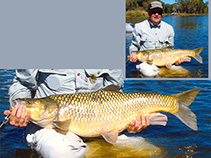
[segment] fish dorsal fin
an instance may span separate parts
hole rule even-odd
[[[107,142],[112,144],[116,143],[118,136],[119,133],[116,129],[115,131],[111,131],[107,133],[104,133],[102,136]]]
[[[100,90],[108,91],[112,91],[119,92],[121,88],[121,86],[117,85],[110,85],[108,86],[103,89]]]
[[[53,121],[53,123],[52,124],[57,128],[63,131],[68,131],[70,123],[70,118],[69,120],[61,121]]]
[[[173,46],[169,46],[167,47],[165,48],[167,49],[173,49]]]

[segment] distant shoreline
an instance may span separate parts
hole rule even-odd
[[[146,11],[134,10],[129,10],[131,11],[126,11],[126,18],[139,17],[149,17],[147,12]],[[168,13],[163,13],[163,16],[194,16],[205,15],[209,15],[207,14],[198,14],[192,13],[194,14],[186,13],[174,13],[166,14]]]

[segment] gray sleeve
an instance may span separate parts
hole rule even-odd
[[[20,69],[16,70],[16,75],[13,81],[13,84],[10,86],[9,91],[9,101],[11,106],[13,106],[13,105],[12,101],[18,98],[29,98],[33,97],[33,92],[36,90],[37,86],[36,78],[38,71],[39,70],[27,69]]]
[[[169,33],[170,31],[169,38],[169,46],[172,46],[173,48],[174,44],[174,34],[175,36],[174,30],[172,26],[170,26]]]
[[[132,51],[139,51],[140,47],[141,47],[140,44],[141,39],[140,35],[141,34],[137,32],[139,32],[138,29],[137,25],[135,25],[135,27],[132,33],[133,35],[133,39],[131,44],[129,48],[129,53],[131,54]]]

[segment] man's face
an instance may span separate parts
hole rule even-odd
[[[154,8],[156,9],[149,10],[148,14],[149,13],[150,20],[154,25],[158,25],[160,22],[162,18],[162,11],[163,13],[162,9],[158,8]]]

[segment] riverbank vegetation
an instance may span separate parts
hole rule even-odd
[[[208,0],[205,4],[203,1],[204,0],[175,0],[175,3],[173,4],[165,4],[164,2],[160,1],[163,5],[163,16],[170,15],[177,16],[177,15],[181,16],[198,15],[204,14],[208,14]],[[126,17],[144,17],[148,16],[148,14],[147,12],[149,3],[154,0],[126,0]]]

